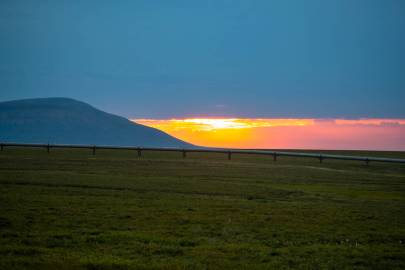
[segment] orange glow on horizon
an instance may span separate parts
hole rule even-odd
[[[356,120],[338,119],[287,119],[265,118],[188,118],[184,119],[131,119],[131,121],[161,130],[173,136],[196,145],[215,147],[250,148],[273,148],[350,149],[393,150],[405,150],[405,119],[360,119]]]
[[[133,119],[132,121],[145,125],[164,130],[168,129],[173,130],[191,129],[193,131],[215,131],[227,129],[243,129],[265,127],[288,126],[305,126],[314,124],[313,119],[249,119],[227,118],[191,118],[187,119],[172,119],[166,120],[144,119]]]

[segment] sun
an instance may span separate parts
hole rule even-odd
[[[224,129],[235,129],[248,128],[249,126],[243,122],[239,122],[238,119],[234,119],[230,118],[226,119],[201,118],[192,118],[194,119],[189,119],[179,120],[184,122],[185,123],[193,124],[197,126],[200,130],[210,131]]]

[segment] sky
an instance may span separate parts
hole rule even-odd
[[[1,0],[0,5],[0,100],[40,97],[70,97],[84,101],[104,110],[131,118],[235,117],[260,118],[405,118],[405,18],[405,2],[401,0],[323,0],[189,1],[87,1]]]
[[[401,0],[216,0],[208,1],[176,0],[132,1],[48,0],[1,0],[0,8],[0,101],[41,97],[69,97],[86,102],[98,108],[165,131],[175,136],[201,145],[216,146],[279,148],[332,148],[405,150],[405,42],[405,1]],[[211,126],[200,130],[192,124]],[[309,121],[304,125],[296,125],[297,121]]]
[[[280,119],[268,118],[264,119],[212,118],[190,118],[186,119],[132,119],[132,121],[162,130],[176,137],[197,145],[216,147],[274,149],[323,149],[346,150],[378,150],[405,151],[405,119],[361,119],[357,120],[337,119]]]

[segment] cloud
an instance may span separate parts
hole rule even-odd
[[[363,119],[351,120],[341,119],[338,119],[334,120],[337,125],[358,125],[377,126],[398,126],[405,125],[405,119]]]

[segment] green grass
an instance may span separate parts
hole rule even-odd
[[[315,159],[281,157],[274,163],[271,157],[243,155],[233,155],[230,162],[225,154],[188,154],[186,159],[181,159],[181,153],[146,152],[138,159],[136,151],[98,151],[94,157],[89,150],[52,150],[48,155],[45,149],[6,148],[0,155],[0,269],[247,269],[405,269],[405,165],[372,163],[368,166],[361,162],[326,160],[321,164]],[[373,153],[343,152],[353,154],[404,158],[405,154],[400,152]]]

